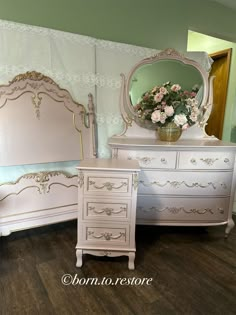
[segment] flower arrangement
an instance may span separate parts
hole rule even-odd
[[[173,122],[184,130],[185,129],[192,125],[198,120],[199,110],[197,106],[198,102],[196,98],[196,94],[199,88],[196,86],[190,91],[183,90],[179,84],[172,84],[171,82],[167,82],[160,86],[156,86],[151,89],[143,94],[139,103],[133,107],[136,112],[139,118],[145,120],[150,120],[159,127],[166,126],[168,123]]]

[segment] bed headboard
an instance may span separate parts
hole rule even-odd
[[[7,85],[0,86],[0,166],[45,163],[50,162],[80,160],[86,158],[96,157],[95,116],[92,95],[88,95],[88,112],[83,105],[74,101],[68,91],[59,87],[52,79],[38,72],[33,71],[18,75]]]

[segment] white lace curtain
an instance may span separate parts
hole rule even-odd
[[[98,134],[98,153],[99,157],[110,157],[110,150],[107,144],[108,138],[114,134],[122,131],[122,121],[119,111],[119,99],[121,80],[120,73],[127,74],[135,63],[144,58],[152,55],[158,52],[157,50],[96,39],[91,37],[22,24],[0,20],[0,84],[5,84],[16,75],[28,71],[38,71],[50,77],[63,88],[68,89],[75,100],[86,105],[89,92],[94,95],[97,116]],[[204,68],[209,68],[208,58],[202,58],[202,55],[195,55],[196,58],[201,58]],[[191,53],[192,57],[195,53]]]

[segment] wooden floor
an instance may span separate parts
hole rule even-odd
[[[167,315],[171,314],[192,315],[196,314],[213,315],[221,314],[228,315],[236,313],[236,228],[232,231],[228,241],[224,239],[224,227],[198,228],[189,228],[138,226],[136,235],[137,243],[136,270],[130,272],[127,268],[127,257],[110,258],[85,255],[83,269],[75,268],[76,221],[14,233],[7,237],[0,238],[0,315],[51,314],[122,314]],[[97,277],[101,281],[103,277],[112,278],[115,282],[116,278],[153,278],[153,284],[140,286],[131,285],[127,286],[117,285],[113,286],[103,285],[70,285],[66,286],[61,283],[61,277],[65,274],[70,274],[80,279]]]

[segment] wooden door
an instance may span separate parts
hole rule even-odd
[[[213,106],[211,114],[206,127],[206,131],[208,135],[215,135],[218,139],[222,139],[223,126],[227,95],[228,84],[230,65],[232,49],[231,48],[225,50],[216,52],[209,55],[214,61],[210,75],[215,77],[213,84]]]

